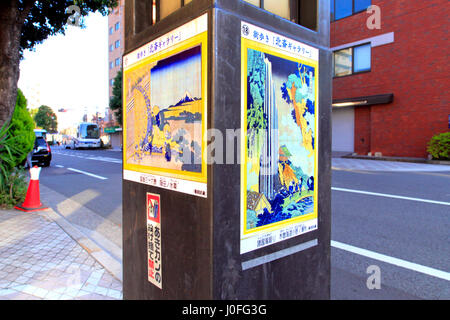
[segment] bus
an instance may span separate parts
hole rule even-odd
[[[47,131],[44,129],[34,129],[35,136],[38,137],[43,137],[47,142]]]
[[[71,149],[85,148],[99,148],[102,146],[102,142],[100,138],[100,132],[98,124],[86,122],[83,122],[78,125],[77,130],[77,136],[72,139],[72,144]]]

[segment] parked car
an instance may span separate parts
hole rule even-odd
[[[46,140],[42,137],[36,137],[34,145],[34,149],[32,151],[31,161],[33,165],[37,163],[38,165],[42,165],[47,168],[50,164],[52,158],[51,149]]]

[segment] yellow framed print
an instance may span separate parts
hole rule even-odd
[[[317,229],[318,225],[317,184],[318,156],[318,49],[242,21],[241,26],[241,186],[241,254],[249,252]]]
[[[123,91],[124,119],[124,146],[123,151],[124,179],[152,185],[197,196],[206,197],[207,169],[206,149],[207,133],[207,13],[134,51],[124,57]]]

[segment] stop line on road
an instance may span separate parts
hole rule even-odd
[[[102,161],[111,163],[122,164],[122,161],[123,160],[114,158],[101,156],[95,156],[87,154],[83,155],[71,152],[61,152],[55,151],[57,152],[52,152],[55,154],[68,156],[73,157],[75,157],[88,160]]]
[[[93,177],[99,179],[103,180],[107,180],[108,178],[94,174],[84,171],[72,168],[67,168],[67,170],[68,170],[79,173]]]

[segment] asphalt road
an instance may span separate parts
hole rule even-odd
[[[450,299],[450,205],[450,171],[442,172],[393,172],[350,170],[333,170],[332,191],[332,239],[331,260],[332,268],[331,295],[332,299]],[[99,215],[120,226],[122,217],[122,175],[121,152],[102,150],[65,150],[54,147],[51,166],[42,170],[40,180],[42,184],[85,206]],[[442,165],[443,171],[450,168]]]
[[[450,172],[393,172],[347,171],[333,170],[332,190],[332,282],[331,291],[333,299],[450,299],[450,281],[441,278],[450,276]],[[380,289],[369,289],[367,285],[368,278],[374,274],[373,268],[368,270],[369,266],[375,266],[380,274]],[[364,193],[350,192],[346,189],[368,192]],[[381,260],[372,258],[382,253]],[[405,197],[406,199],[390,197],[391,195]],[[373,287],[372,277],[369,282],[369,287]],[[341,244],[353,246],[347,248]]]
[[[122,153],[117,151],[99,150],[74,150],[52,147],[52,161],[50,167],[42,169],[40,176],[40,183],[81,204],[106,219],[118,225],[122,225]]]

